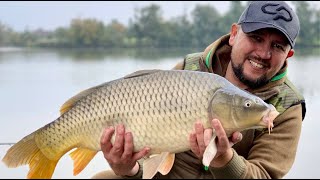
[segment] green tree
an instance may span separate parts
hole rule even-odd
[[[242,6],[240,1],[231,1],[230,8],[226,13],[225,15],[221,17],[222,27],[223,32],[227,33],[231,31],[230,30],[232,23],[237,23],[241,15],[245,8],[246,7]]]
[[[316,28],[314,28],[313,24],[315,24],[311,21],[315,21],[314,16],[315,16],[314,11],[312,11],[309,5],[311,5],[305,1],[296,1],[294,2],[293,2],[296,8],[296,12],[299,18],[300,22],[300,30],[299,35],[296,42],[297,44],[298,45],[303,46],[307,46],[312,44],[315,43],[314,37],[318,35],[315,34],[320,32],[316,32]]]
[[[197,46],[202,47],[207,45],[211,43],[220,36],[226,32],[221,32],[223,31],[219,21],[220,19],[220,15],[217,10],[213,7],[209,5],[196,5],[195,9],[192,12],[192,19],[194,28],[193,29],[193,36],[195,40]]]
[[[4,24],[0,22],[0,46],[8,46],[12,44],[13,40],[13,39],[15,36],[15,34],[12,28],[11,28],[7,25]]]
[[[320,46],[320,9],[316,11],[315,16],[315,20],[314,24],[315,30],[315,45]]]
[[[0,46],[3,46],[5,43],[5,39],[4,41],[6,31],[6,27],[0,22]]]
[[[95,19],[84,19],[76,18],[71,21],[70,32],[71,41],[73,46],[87,47],[92,46],[90,47],[95,47],[101,44],[100,38],[103,36],[104,30],[104,25],[102,22],[98,21]]]
[[[125,41],[127,32],[127,28],[122,24],[116,20],[112,20],[112,22],[105,27],[104,34],[102,38],[103,40],[103,46],[112,47],[121,47],[125,46]],[[126,42],[126,44],[129,44],[129,42]]]
[[[171,33],[172,37],[170,37],[172,42],[175,42],[175,46],[176,45],[180,47],[190,47],[194,45],[193,39],[194,39],[192,31],[193,27],[193,26],[189,20],[187,18],[187,14],[184,14],[184,15],[173,18],[171,22],[172,22],[172,31]]]
[[[26,30],[19,35],[19,39],[18,44],[22,46],[26,46],[29,47],[34,46],[37,38],[35,34],[32,31]]]
[[[134,19],[132,23],[131,24],[130,30],[132,31],[131,34],[137,38],[137,45],[140,46],[154,46],[154,47],[158,46],[159,38],[159,32],[161,32],[163,23],[162,16],[162,12],[160,6],[155,4],[151,4],[150,6],[147,6],[141,9],[135,9]]]
[[[58,46],[63,47],[68,47],[72,46],[71,38],[71,34],[69,29],[67,28],[60,27],[58,28],[54,31],[54,37],[56,40],[57,47]]]
[[[134,19],[130,19],[128,27],[120,23],[114,18],[110,24],[106,25],[95,19],[79,19],[81,18],[72,19],[69,27],[63,28],[59,27],[55,31],[51,32],[40,29],[31,31],[26,29],[24,32],[15,32],[8,26],[0,22],[0,46],[8,46],[12,45],[19,46],[63,47],[198,47],[202,48],[205,47],[221,36],[229,32],[231,24],[237,21],[246,6],[245,2],[231,1],[229,10],[224,15],[220,15],[218,11],[213,7],[209,5],[198,5],[191,11],[190,20],[186,11],[181,15],[165,21],[162,15],[162,11],[159,5],[153,4],[135,10]],[[306,1],[300,1],[296,2],[292,2],[300,20],[300,33],[296,42],[298,47],[316,46],[320,46],[320,10],[312,6],[310,2]]]

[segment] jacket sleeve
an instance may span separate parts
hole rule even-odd
[[[247,179],[256,178],[276,178],[274,179],[282,178],[288,173],[294,162],[300,137],[302,124],[302,116],[301,118],[302,108],[300,104],[289,108],[275,119],[274,123],[274,127],[270,135],[266,130],[256,136],[253,142],[251,150],[249,152],[247,159],[237,154],[235,150],[232,158],[224,167],[216,168],[211,167],[209,168],[212,174],[217,178],[243,178]]]
[[[143,171],[142,165],[140,165],[144,163],[143,162],[144,159],[143,158],[137,161],[139,166],[139,170],[138,171],[135,175],[131,176],[120,176],[121,179],[142,179]]]
[[[175,65],[172,69],[173,70],[183,70],[184,68],[184,61],[181,61]]]

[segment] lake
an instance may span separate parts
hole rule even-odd
[[[66,100],[83,90],[121,77],[138,70],[147,69],[170,69],[188,53],[202,50],[175,50],[171,49],[135,51],[127,50],[59,50],[7,48],[0,48],[0,112],[1,116],[0,125],[0,143],[15,143],[26,135],[56,119],[59,115],[59,108]],[[317,129],[320,125],[316,113],[320,108],[320,81],[315,78],[320,77],[320,70],[316,69],[320,66],[320,48],[310,52],[305,50],[297,51],[294,57],[289,59],[288,77],[304,95],[307,103],[307,112],[303,127],[295,163],[285,178],[320,178],[318,169],[320,142],[317,138],[320,134]],[[89,178],[96,173],[109,168],[100,151],[84,170],[77,176],[73,176],[73,163],[70,157],[66,154],[58,163],[52,178]],[[16,168],[7,168],[1,161],[0,166],[0,178],[25,178],[28,171],[28,165]],[[11,145],[0,145],[0,160],[4,155]]]

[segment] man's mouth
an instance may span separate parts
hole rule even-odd
[[[265,65],[258,63],[252,60],[249,60],[250,64],[255,67],[261,69],[265,68]]]

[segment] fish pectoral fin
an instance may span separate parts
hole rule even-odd
[[[161,156],[164,156],[160,158],[163,159],[158,169],[159,172],[163,175],[165,175],[169,173],[174,163],[175,155],[174,153],[162,153]]]
[[[216,135],[214,133],[213,136],[212,136],[208,145],[205,150],[205,152],[204,152],[202,161],[203,165],[208,167],[215,156],[217,152],[217,148],[215,140],[216,139]]]
[[[142,76],[155,73],[155,72],[162,71],[158,69],[153,69],[151,70],[140,70],[132,73],[125,76],[124,75],[124,79],[134,78],[135,77]]]
[[[157,172],[157,168],[158,170],[159,165],[161,162],[161,156],[162,155],[158,154],[153,156],[149,158],[148,158],[143,161],[143,174],[142,178],[145,179],[151,179]]]
[[[73,173],[75,175],[79,174],[88,164],[97,153],[99,151],[95,151],[83,148],[77,148],[77,149],[70,153],[70,155],[74,162],[74,166]]]
[[[163,152],[163,153],[155,155],[143,161],[143,179],[149,179],[153,178],[156,173],[159,172],[164,175],[166,175],[171,169],[172,168],[175,156],[175,154],[167,152]]]

